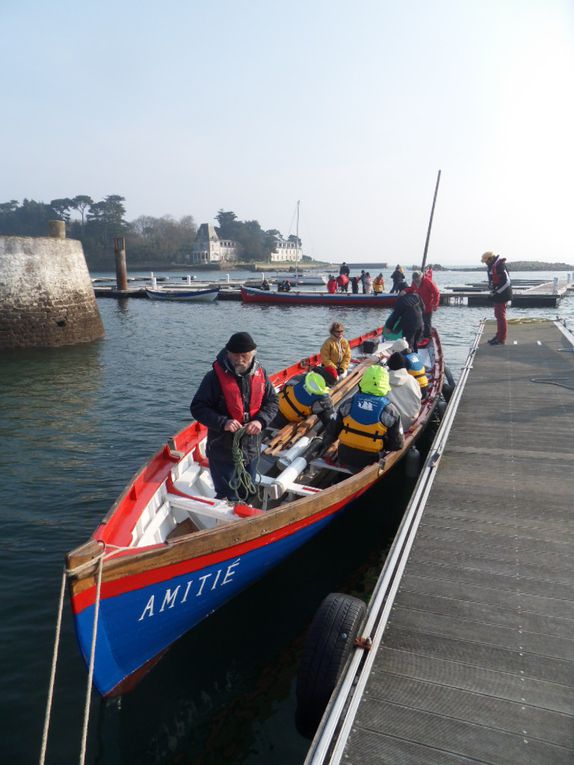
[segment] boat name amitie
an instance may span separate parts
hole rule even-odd
[[[161,605],[156,612],[156,607],[161,600],[161,596],[151,595],[138,621],[152,617],[161,612],[176,605],[180,606],[185,604],[190,597],[200,597],[206,593],[229,584],[233,579],[236,567],[240,565],[241,559],[239,558],[225,568],[218,569],[213,573],[205,574],[197,578],[188,580],[184,585],[178,584],[174,589],[166,588]]]

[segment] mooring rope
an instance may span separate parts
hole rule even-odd
[[[98,628],[98,624],[100,600],[101,586],[105,547],[99,559],[94,610],[92,638],[86,697],[84,712],[84,721],[83,726],[80,759],[79,758],[80,765],[84,765],[85,761],[89,719],[92,684],[95,660],[95,651]]]
[[[234,472],[229,482],[230,487],[236,494],[239,499],[246,502],[251,495],[257,495],[260,500],[259,487],[255,485],[251,475],[247,470],[245,466],[245,458],[241,446],[241,440],[245,433],[245,426],[234,433],[232,448],[232,459],[234,466]],[[259,433],[256,438],[257,460],[256,469],[258,471],[261,452],[261,433]]]
[[[571,378],[567,376],[561,376],[563,377],[534,378],[530,378],[531,382],[539,384],[546,384],[553,385],[565,388],[569,390],[573,390],[574,389]],[[560,380],[566,380],[567,383],[560,382]]]
[[[64,598],[65,592],[65,587],[67,576],[65,569],[63,573],[59,600],[53,653],[50,678],[47,702],[45,716],[39,765],[43,765],[45,761],[53,697],[57,662],[59,649]]]
[[[39,765],[44,765],[46,755],[54,693],[56,671],[61,635],[61,629],[65,591],[65,585],[69,574],[76,574],[89,566],[93,567],[95,559],[91,559],[85,563],[71,569],[64,568],[59,599],[52,661],[48,694],[42,739]],[[80,765],[85,765],[86,747],[90,709],[91,691],[95,661],[95,649],[97,637],[103,563],[106,556],[104,546],[97,560],[98,566],[92,635],[92,639],[83,725],[80,758]]]

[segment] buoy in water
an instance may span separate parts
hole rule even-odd
[[[352,650],[355,639],[358,635],[366,612],[366,604],[358,598],[339,593],[331,593],[322,602],[312,621],[305,643],[297,677],[296,688],[297,705],[295,722],[299,734],[312,739],[334,688]]]
[[[416,478],[418,475],[420,467],[420,451],[413,445],[408,451],[405,457],[405,473],[408,478]]]

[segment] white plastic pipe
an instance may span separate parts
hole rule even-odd
[[[278,459],[278,465],[282,468],[286,468],[307,449],[312,439],[307,436],[303,436],[291,447],[283,452]]]
[[[277,499],[285,493],[288,488],[303,471],[307,466],[307,461],[302,457],[298,457],[281,473],[275,478],[271,486],[273,498]]]

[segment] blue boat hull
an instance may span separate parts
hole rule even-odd
[[[318,533],[334,518],[334,513],[283,538],[240,555],[190,573],[166,579],[159,583],[100,600],[94,676],[94,683],[101,695],[108,695],[129,676],[155,657],[161,654],[176,640],[244,589],[256,581]],[[91,649],[94,609],[93,604],[76,615],[76,631],[83,655],[88,664]]]

